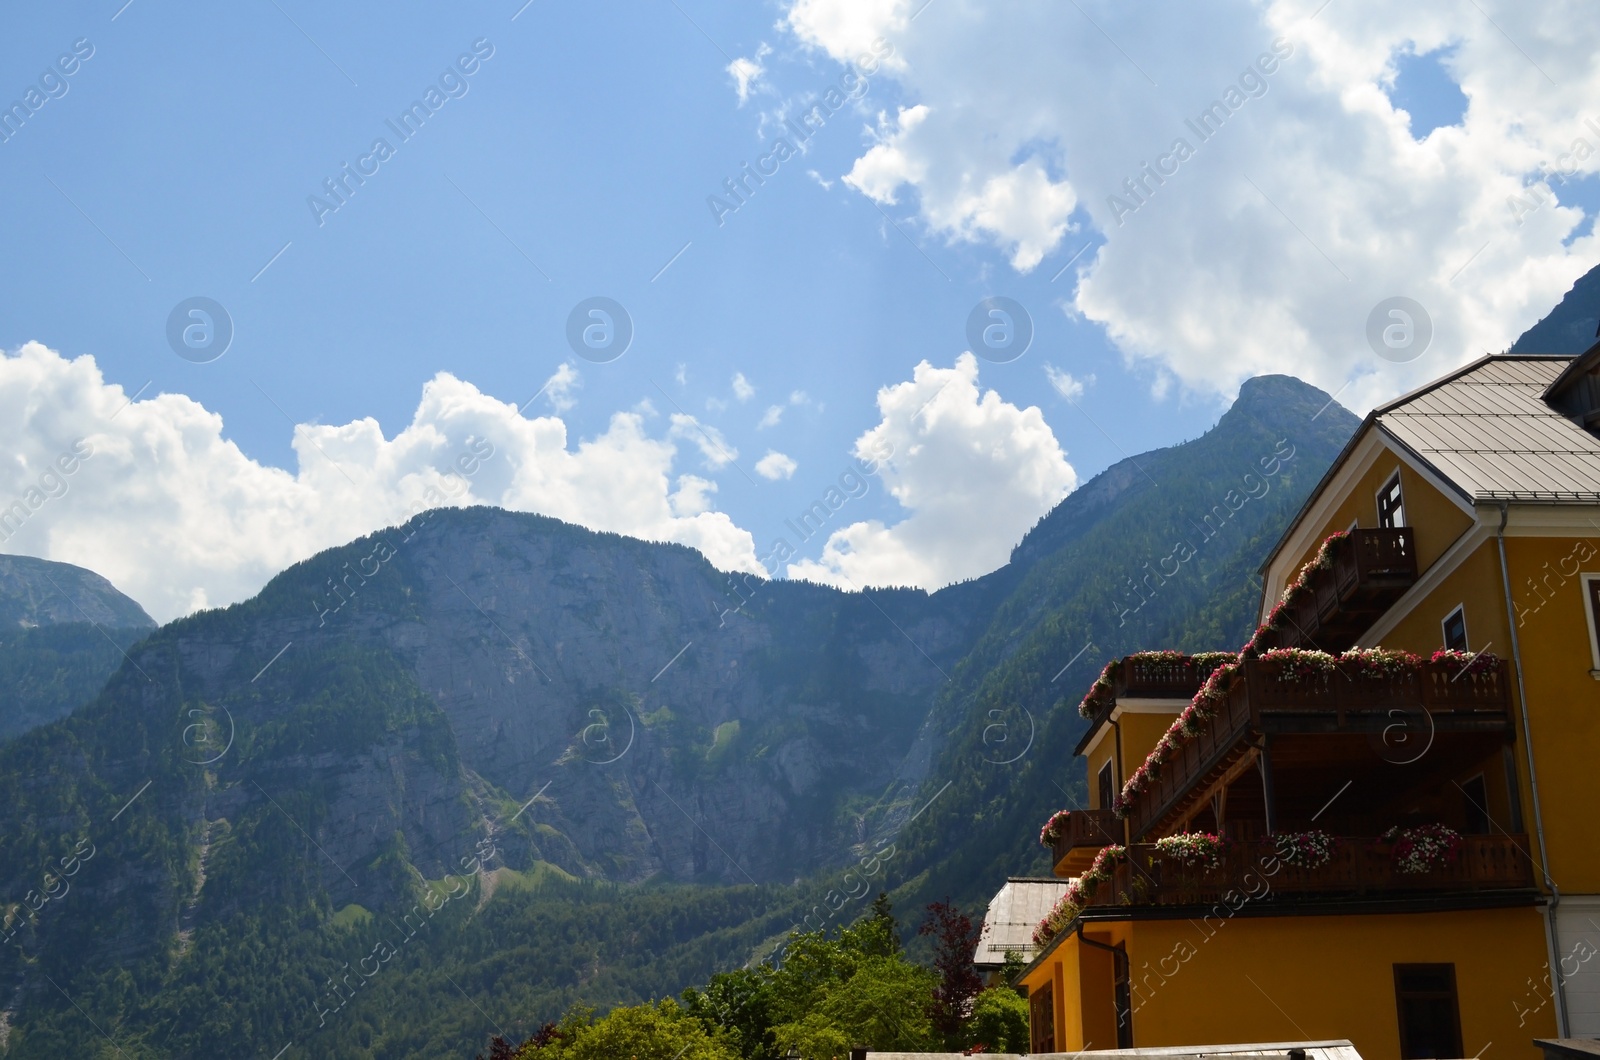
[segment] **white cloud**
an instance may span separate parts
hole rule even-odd
[[[578,371],[569,363],[563,363],[544,385],[543,393],[552,408],[559,414],[575,406],[577,399],[571,395],[573,391],[581,387],[581,381]]]
[[[752,92],[765,73],[764,58],[771,53],[771,47],[762,42],[753,58],[737,57],[726,67],[726,71],[733,77],[738,98],[741,105],[747,102]]]
[[[1083,379],[1079,379],[1047,362],[1043,368],[1051,385],[1061,396],[1070,400],[1075,400],[1083,395],[1086,385],[1094,383],[1093,374]]]
[[[965,352],[951,369],[936,369],[925,361],[915,367],[912,380],[881,389],[876,400],[883,420],[857,440],[854,453],[863,460],[881,460],[880,479],[907,515],[898,522],[860,521],[831,534],[820,559],[789,564],[788,575],[841,586],[916,585],[930,589],[1001,567],[1022,535],[1076,485],[1076,475],[1037,407],[1020,409],[978,386],[978,361]]]
[[[1101,324],[1130,361],[1196,389],[1227,394],[1250,374],[1290,371],[1326,388],[1358,408],[1509,342],[1541,316],[1600,255],[1600,234],[1571,240],[1583,211],[1548,204],[1519,218],[1509,202],[1546,165],[1572,173],[1600,173],[1600,23],[1582,0],[1483,0],[1464,18],[1457,4],[1434,0],[1398,6],[1373,0],[1224,0],[1212,5],[1163,4],[1159,16],[1105,0],[1048,6],[1017,0],[945,0],[913,23],[903,0],[793,0],[786,20],[797,39],[847,63],[879,33],[893,44],[901,106],[882,118],[846,182],[879,203],[908,202],[928,229],[953,241],[989,241],[1022,272],[1081,249],[1066,233],[1086,219],[1107,241],[1086,259],[1072,309]],[[1384,91],[1399,54],[1454,46],[1447,66],[1470,101],[1464,120],[1417,142]],[[1406,365],[1380,360],[1366,344],[1366,318],[1379,301],[1398,294],[1419,300],[1431,315],[1435,336],[1427,353]],[[1218,100],[1224,121],[1202,138],[1189,125]],[[1282,36],[1289,58],[1256,65]]]
[[[797,468],[797,463],[790,457],[780,452],[770,450],[755,465],[756,472],[769,480],[790,479]]]
[[[784,411],[784,405],[771,405],[765,412],[757,424],[757,429],[765,429],[778,425],[781,421]]]
[[[759,571],[751,536],[708,504],[715,485],[690,474],[673,478],[674,436],[693,429],[675,418],[667,439],[650,437],[640,412],[615,413],[603,434],[569,445],[566,425],[554,415],[525,419],[514,405],[491,397],[445,372],[426,383],[411,422],[390,439],[370,417],[339,426],[299,425],[293,435],[298,467],[292,472],[258,464],[225,438],[222,418],[184,395],[163,394],[130,404],[120,385],[106,384],[92,356],[69,360],[34,342],[0,357],[0,515],[20,501],[25,518],[0,530],[5,551],[79,564],[101,573],[162,620],[248,598],[279,570],[316,552],[410,517],[414,507],[442,494],[447,504],[489,504],[554,516],[583,526],[696,547],[721,568]],[[47,472],[81,438],[92,452],[67,475]],[[469,476],[459,473],[462,457],[477,465]]]
[[[716,427],[703,423],[693,416],[681,413],[673,413],[670,418],[669,438],[687,440],[698,448],[708,469],[719,470],[737,460],[738,452]]]
[[[732,378],[732,386],[735,396],[741,403],[749,400],[755,393],[755,389],[748,381],[742,372],[736,372]]]

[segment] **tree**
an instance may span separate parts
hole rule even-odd
[[[556,1030],[556,1040],[541,1047],[526,1042],[518,1054],[518,1060],[617,1060],[625,1057],[631,1060],[739,1060],[738,1055],[722,1033],[709,1031],[669,998],[656,1003],[617,1008],[601,1019],[590,1022],[568,1016]]]
[[[918,1051],[937,1047],[939,1037],[928,1014],[936,980],[933,973],[896,955],[865,957],[848,980],[826,984],[819,992],[815,1006],[796,1020],[772,1028],[779,1047],[797,1046],[804,1057],[821,1059],[847,1057],[850,1047],[863,1046],[876,1050]]]
[[[710,1030],[724,1032],[744,1060],[775,1060],[779,1055],[771,1030],[774,995],[774,970],[762,963],[754,967],[714,974],[703,991],[690,986],[682,995],[686,1012]]]
[[[971,1017],[967,1025],[965,1047],[981,1045],[991,1052],[1024,1052],[1030,1047],[1028,1002],[1013,989],[1007,986],[998,986],[982,990],[974,1000]]]
[[[931,1015],[933,1023],[950,1047],[961,1047],[966,1023],[972,1012],[972,1001],[982,988],[982,981],[973,965],[973,958],[981,931],[969,917],[947,901],[930,903],[918,934],[934,936],[934,967],[939,983],[934,989]]]

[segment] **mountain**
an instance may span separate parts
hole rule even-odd
[[[97,624],[108,628],[153,629],[157,624],[135,601],[121,593],[107,580],[94,572],[69,564],[21,556],[0,554],[0,631],[82,622]]]
[[[1075,706],[1107,660],[1156,646],[1190,651],[1234,649],[1247,639],[1260,597],[1257,565],[1359,423],[1322,391],[1286,376],[1265,376],[1245,382],[1234,406],[1202,438],[1121,461],[1079,489],[1040,522],[1014,550],[1011,567],[1026,569],[943,690],[929,723],[941,751],[918,798],[932,801],[900,836],[898,903],[914,907],[946,897],[980,909],[1006,875],[1049,875],[1049,858],[1035,842],[1039,825],[1057,808],[1084,805],[1086,783],[1072,752],[1085,726]]]
[[[1521,336],[1508,350],[1512,353],[1580,354],[1591,347],[1600,335],[1600,265],[1578,279],[1561,301],[1543,318]]]
[[[29,557],[0,555],[0,742],[61,717],[93,697],[124,658],[124,650],[156,627],[154,622],[136,602],[116,590],[105,578],[83,568]]]
[[[1253,566],[1348,436],[1355,420],[1320,390],[1280,375],[1250,381],[1216,427],[1198,440],[1125,460],[1083,485],[1031,530],[1000,571],[932,594],[909,590],[855,592],[718,573],[694,550],[590,532],[546,518],[487,509],[440,510],[288,568],[248,602],[176,621],[137,642],[98,695],[68,716],[0,747],[0,1038],[11,1026],[8,1060],[105,1045],[94,1025],[126,1056],[273,1054],[292,1040],[296,1056],[428,1056],[469,1052],[502,1023],[553,1017],[578,998],[602,1006],[673,992],[767,949],[793,927],[849,920],[879,888],[894,888],[906,910],[927,896],[986,900],[996,877],[1040,861],[1032,829],[1080,785],[1069,764],[1079,696],[1106,657],[1152,643],[1205,648],[1242,642],[1254,608]]]

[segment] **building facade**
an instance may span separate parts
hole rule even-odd
[[[1076,751],[1087,767],[1090,808],[1052,818],[1045,834],[1067,893],[1036,932],[1036,955],[1019,980],[1029,991],[1035,1051],[1152,1047],[1211,1041],[1349,1038],[1367,1058],[1534,1056],[1533,1038],[1600,1036],[1600,617],[1600,344],[1581,357],[1486,357],[1370,413],[1262,566],[1261,628],[1238,653],[1147,652],[1111,662],[1080,708],[1090,723]]]

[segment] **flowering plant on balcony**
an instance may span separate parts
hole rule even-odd
[[[1220,666],[1237,662],[1238,656],[1237,652],[1223,651],[1214,651],[1196,653],[1189,657],[1197,673],[1209,676],[1217,670]]]
[[[1115,701],[1115,681],[1119,674],[1122,663],[1121,657],[1109,661],[1078,705],[1078,711],[1081,717],[1092,720],[1103,710],[1108,709]]]
[[[1188,867],[1198,867],[1206,869],[1220,868],[1228,841],[1211,833],[1183,833],[1155,840],[1155,849],[1162,857]]]
[[[1430,661],[1434,663],[1442,663],[1453,667],[1458,675],[1462,672],[1475,675],[1491,672],[1497,668],[1500,660],[1495,654],[1486,651],[1474,652],[1449,649],[1441,649],[1434,652]]]
[[[1353,648],[1343,653],[1339,658],[1357,672],[1365,676],[1381,678],[1391,678],[1414,672],[1422,661],[1420,657],[1408,652],[1375,647],[1371,648]]]
[[[1101,884],[1110,882],[1112,878],[1112,864],[1127,858],[1126,846],[1112,844],[1100,850],[1090,868],[1077,880],[1084,904],[1092,899]]]
[[[1275,648],[1260,654],[1261,661],[1278,665],[1278,679],[1285,681],[1299,681],[1325,677],[1335,671],[1338,661],[1334,656],[1321,651],[1292,648]]]
[[[1339,841],[1331,835],[1318,829],[1305,832],[1276,834],[1270,837],[1274,844],[1277,858],[1283,863],[1295,868],[1314,870],[1331,863]]]
[[[1396,869],[1403,874],[1421,874],[1449,867],[1459,858],[1463,838],[1456,831],[1440,823],[1434,823],[1402,829],[1397,826],[1386,831],[1381,838],[1382,843],[1392,844],[1392,856]]]
[[[1076,918],[1081,911],[1082,906],[1072,902],[1071,897],[1074,893],[1070,883],[1068,890],[1056,904],[1039,922],[1032,934],[1032,941],[1037,949],[1042,950]]]
[[[1041,830],[1039,836],[1040,845],[1047,848],[1052,847],[1057,840],[1064,836],[1070,816],[1070,810],[1062,809],[1053,814],[1047,821]]]
[[[1265,631],[1275,631],[1280,628],[1284,613],[1304,591],[1306,585],[1313,575],[1331,569],[1344,540],[1349,536],[1349,531],[1342,531],[1331,535],[1324,540],[1315,556],[1305,564],[1284,589],[1279,601],[1258,628],[1250,643],[1255,644]]]
[[[1065,929],[1094,897],[1102,884],[1110,882],[1112,878],[1111,865],[1127,857],[1126,848],[1120,845],[1110,845],[1099,852],[1089,870],[1081,876],[1070,880],[1062,896],[1035,928],[1032,938],[1035,946],[1041,949]]]
[[[1217,713],[1226,697],[1229,682],[1239,668],[1237,657],[1230,653],[1209,653],[1214,656],[1225,657],[1210,674],[1192,700],[1157,743],[1144,762],[1128,778],[1119,797],[1113,801],[1113,811],[1119,819],[1125,819],[1131,811],[1131,803],[1158,776],[1163,765],[1179,748],[1200,734]]]

